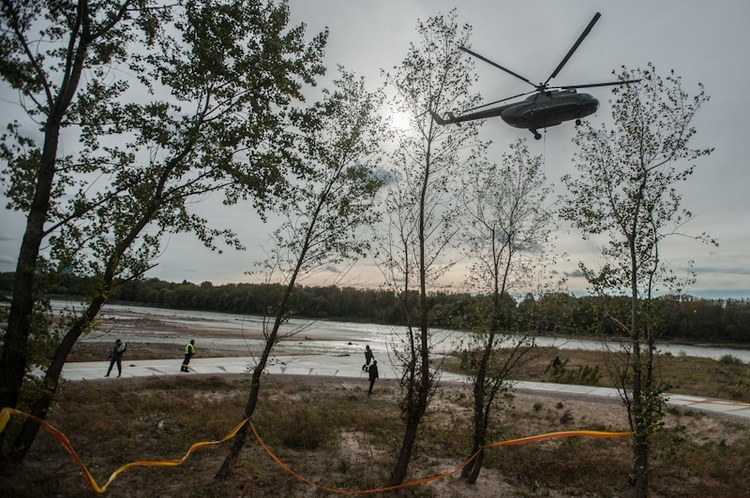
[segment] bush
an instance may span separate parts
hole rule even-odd
[[[727,354],[722,356],[719,360],[721,363],[729,365],[743,365],[743,363],[741,359],[735,356],[730,354]]]
[[[271,416],[264,420],[271,432],[279,437],[281,444],[288,449],[303,450],[316,450],[324,446],[331,436],[331,432],[327,419],[321,411],[309,406],[301,405],[292,410],[284,410]]]
[[[554,370],[551,377],[556,382],[571,384],[588,385],[598,385],[599,381],[602,377],[602,373],[598,365],[592,367],[588,365],[577,366],[577,368],[569,368],[567,358],[558,369]]]

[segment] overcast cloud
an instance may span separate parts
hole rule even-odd
[[[683,239],[670,243],[663,254],[676,272],[687,271],[688,261],[692,261],[699,280],[689,290],[690,294],[714,297],[750,297],[750,232],[747,228],[750,136],[748,58],[746,51],[750,44],[750,2],[740,0],[703,1],[699,0],[543,1],[465,0],[461,2],[390,0],[291,0],[293,23],[306,22],[310,38],[327,26],[331,30],[325,62],[332,76],[338,63],[366,78],[374,89],[380,82],[380,69],[390,69],[402,60],[410,42],[419,42],[415,28],[418,20],[456,8],[460,22],[473,25],[472,49],[533,81],[545,81],[597,10],[602,18],[552,84],[576,84],[612,80],[612,71],[624,66],[632,69],[653,62],[661,75],[674,68],[691,95],[702,82],[711,100],[698,115],[694,147],[716,147],[711,157],[701,159],[694,175],[682,186],[683,206],[696,215],[686,230],[695,235],[706,232],[719,241],[718,248]],[[264,224],[245,207],[228,210],[217,194],[199,206],[199,211],[219,226],[236,229],[249,251],[241,253],[229,249],[220,255],[205,249],[189,235],[172,236],[150,277],[172,281],[213,282],[217,284],[254,280],[245,274],[264,254],[262,249],[275,225]],[[498,158],[518,136],[527,137],[531,154],[544,156],[547,179],[557,186],[562,175],[575,172],[572,166],[574,129],[571,123],[549,129],[542,140],[534,141],[528,131],[510,128],[497,118],[484,122],[483,137],[493,140],[493,155]],[[597,245],[561,228],[557,250],[570,256],[554,270],[570,277],[569,288],[581,292],[586,288],[577,266],[579,261],[595,267],[598,251]],[[3,209],[0,220],[0,271],[13,271],[24,226],[24,217]],[[488,102],[529,90],[526,84],[478,61],[479,90]],[[378,286],[382,280],[372,261],[366,260],[351,271],[352,284]],[[599,112],[589,118],[595,125],[609,121],[608,88],[588,90],[602,102]],[[15,94],[6,92],[0,99],[4,120],[18,110]]]

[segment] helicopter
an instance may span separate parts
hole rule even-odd
[[[587,84],[571,85],[550,87],[549,82],[556,77],[602,15],[597,12],[569,51],[545,82],[536,85],[528,79],[506,68],[463,46],[459,49],[533,86],[533,90],[468,109],[458,116],[448,113],[445,119],[435,113],[431,113],[437,123],[443,125],[476,120],[500,116],[503,121],[513,127],[528,129],[538,141],[542,137],[538,130],[557,125],[567,121],[575,120],[576,125],[581,125],[581,119],[596,112],[599,106],[599,101],[588,93],[578,93],[577,89],[631,84],[639,82],[640,79]],[[522,101],[485,109],[484,108],[526,96]]]

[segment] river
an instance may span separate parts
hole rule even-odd
[[[225,349],[257,351],[261,342],[253,332],[262,331],[262,318],[254,316],[214,312],[177,310],[129,305],[109,304],[104,307],[99,316],[99,326],[81,340],[89,342],[111,342],[117,336],[131,342],[151,342],[183,344],[191,338],[191,330],[197,327],[221,332],[217,336],[199,339],[204,347],[218,346]],[[403,327],[356,323],[292,319],[282,327],[281,333],[287,337],[276,348],[277,352],[288,354],[300,353],[311,354],[360,354],[367,343],[376,351],[390,351],[403,335]],[[746,363],[750,363],[750,348],[671,343],[659,345],[659,351],[677,356],[682,355],[719,359],[726,355],[731,355]],[[541,346],[553,346],[564,349],[599,350],[618,347],[616,342],[557,337],[537,337],[534,342]],[[437,329],[433,335],[433,348],[435,352],[444,353],[456,350],[470,335],[460,331]],[[57,300],[53,302],[53,308],[59,309],[72,306],[79,310],[82,304]]]

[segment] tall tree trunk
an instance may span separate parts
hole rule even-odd
[[[34,197],[27,218],[27,223],[17,263],[10,311],[0,363],[0,407],[16,407],[26,371],[28,352],[28,347],[35,294],[34,284],[37,261],[48,214],[55,170],[57,147],[60,133],[59,120],[49,120],[45,129],[45,142],[38,172]]]
[[[634,413],[630,416],[635,420],[634,453],[634,468],[636,479],[636,486],[635,490],[637,498],[645,498],[648,494],[648,480],[649,464],[648,460],[649,448],[648,435],[649,425],[644,423],[646,415],[645,411],[649,409],[645,405],[643,389],[644,367],[640,349],[642,342],[638,309],[637,264],[637,259],[634,247],[631,243],[631,345],[633,352],[633,398],[632,409]]]
[[[475,484],[477,480],[481,470],[483,462],[484,452],[484,448],[478,449],[478,453],[474,459],[472,471],[468,477],[466,482],[470,484]],[[484,444],[484,442],[481,443]]]
[[[231,476],[237,460],[246,440],[248,429],[248,424],[245,424],[236,435],[228,455],[213,478],[220,479],[227,478]],[[260,389],[260,378],[262,373],[265,368],[267,358],[270,354],[270,348],[266,347],[259,363],[256,367],[253,372],[251,383],[251,387],[245,409],[245,417],[248,418],[253,415],[258,400]]]
[[[87,0],[82,0],[77,4],[76,15],[71,24],[72,39],[68,49],[68,61],[72,63],[67,66],[63,80],[56,95],[49,94],[46,109],[48,113],[44,128],[44,138],[33,198],[27,217],[27,222],[17,264],[11,306],[0,363],[0,407],[16,407],[26,372],[28,353],[28,342],[35,295],[35,274],[39,251],[44,234],[44,226],[48,217],[56,167],[57,152],[63,118],[67,113],[79,84],[89,47],[93,41],[90,30],[89,6]]]
[[[406,477],[413,450],[413,447],[416,440],[418,427],[422,417],[420,413],[415,413],[407,422],[403,440],[397,459],[396,463],[390,477],[389,486],[396,486],[402,483]]]
[[[499,328],[501,312],[500,303],[500,298],[505,288],[504,282],[507,277],[510,261],[509,257],[502,288],[499,282],[499,273],[497,263],[494,268],[494,278],[493,301],[492,320],[490,324],[490,328],[478,367],[477,375],[474,381],[474,439],[469,459],[484,447],[492,407],[492,403],[485,402],[488,393],[486,383],[490,360],[494,349],[496,332]],[[475,484],[482,467],[484,453],[483,449],[462,471],[461,477],[467,479],[468,484]],[[495,390],[500,385],[493,381],[493,388],[489,391],[490,401],[494,398]]]
[[[259,361],[252,374],[251,387],[245,409],[244,416],[248,418],[252,417],[258,401],[260,389],[260,377],[265,369],[277,339],[279,331],[285,315],[290,297],[296,283],[297,278],[301,271],[305,256],[309,247],[310,233],[315,226],[312,222],[307,233],[305,245],[283,295],[277,311],[272,329],[266,340],[265,346]],[[230,477],[237,460],[246,440],[248,428],[246,423],[237,434],[228,454],[221,466],[215,475],[214,479],[224,479]]]
[[[484,411],[485,397],[485,388],[484,386],[487,367],[486,348],[484,349],[478,368],[477,376],[474,381],[474,395],[473,442],[469,457],[470,458],[476,454],[485,443],[485,415]],[[477,478],[471,479],[474,474],[478,475],[481,464],[481,455],[478,455],[462,470],[461,477],[469,480],[468,482],[473,483]]]
[[[30,414],[40,419],[44,420],[53,401],[59,385],[59,380],[67,357],[78,339],[94,320],[106,300],[100,296],[93,301],[82,316],[74,322],[55,351],[54,358],[45,374],[42,386],[42,391],[32,406]],[[21,430],[14,440],[9,456],[11,462],[18,464],[22,463],[33,443],[40,427],[38,423],[30,419],[26,419]]]
[[[649,472],[649,444],[647,435],[641,433],[635,435],[634,456],[634,460],[636,475],[636,479],[635,494],[637,498],[646,498],[649,494],[649,480],[648,476]]]

